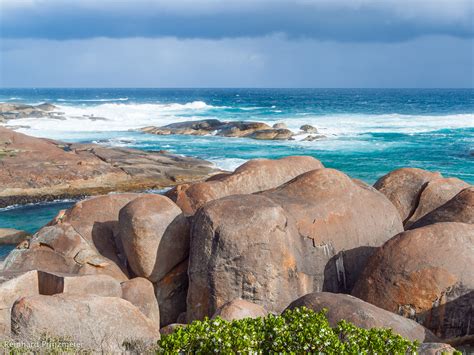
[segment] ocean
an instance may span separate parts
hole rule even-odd
[[[171,152],[210,160],[223,169],[233,169],[247,160],[255,158],[275,158],[291,155],[311,155],[321,160],[326,167],[339,169],[351,176],[372,183],[387,172],[402,167],[416,167],[440,172],[446,177],[457,177],[474,184],[474,89],[0,89],[0,102],[37,104],[45,102],[53,103],[65,114],[66,120],[46,118],[31,118],[12,121],[8,124],[26,126],[18,131],[31,135],[73,142],[91,142],[107,145],[131,147],[146,150],[166,150]],[[222,120],[251,120],[272,123],[283,122],[296,132],[302,124],[312,124],[327,138],[310,142],[297,139],[293,141],[259,141],[242,138],[149,135],[134,130],[141,127],[208,118],[216,118]],[[58,202],[0,209],[0,228],[5,227],[24,229],[33,232],[53,217],[58,211],[71,205],[71,200]],[[92,115],[100,119],[92,120],[86,117]]]

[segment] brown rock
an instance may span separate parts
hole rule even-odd
[[[373,254],[353,290],[353,295],[384,309],[415,319],[441,338],[452,338],[472,334],[472,306],[474,302],[474,241],[474,224],[452,223],[439,223],[401,233],[387,242]]]
[[[408,220],[415,211],[417,206],[419,197],[426,184],[431,181],[442,177],[439,173],[435,173],[415,168],[400,168],[402,169],[395,170],[380,178],[374,185],[374,187],[385,195],[395,206],[399,212],[404,223]]]
[[[418,349],[418,354],[423,355],[433,355],[454,354],[457,350],[448,344],[431,342],[429,343],[422,343]]]
[[[336,326],[339,321],[344,320],[348,321],[361,328],[367,329],[376,328],[391,328],[393,332],[413,341],[418,340],[419,342],[430,341],[436,341],[439,339],[427,329],[416,322],[385,310],[346,294],[338,294],[323,292],[319,292],[306,295],[296,300],[289,305],[286,309],[293,309],[299,307],[306,307],[316,312],[327,309],[326,315],[331,326]]]
[[[160,333],[163,337],[163,335],[168,335],[174,333],[175,330],[179,328],[187,326],[185,325],[187,324],[176,323],[172,323],[174,324],[170,324],[160,329]]]
[[[300,130],[307,133],[318,133],[318,132],[317,128],[311,125],[307,124],[300,126]]]
[[[13,273],[5,274],[0,274],[0,340],[10,337],[11,333],[11,309],[15,301],[19,298],[25,296],[33,296],[38,294],[39,292],[37,271],[29,271],[29,272],[18,274]]]
[[[277,129],[286,129],[288,128],[286,124],[282,122],[277,122],[279,123],[275,123],[272,127],[272,128]]]
[[[138,277],[124,282],[121,284],[122,290],[122,298],[128,301],[140,309],[143,314],[151,320],[156,327],[159,327],[160,323],[160,313],[158,303],[155,297],[154,288],[152,283],[146,279]]]
[[[464,189],[447,202],[424,216],[409,227],[411,229],[417,228],[440,222],[458,222],[474,224],[474,187]]]
[[[160,311],[161,327],[176,322],[181,323],[177,318],[184,312],[186,312],[186,300],[188,289],[188,259],[179,264],[160,280],[154,284],[155,288],[155,294],[159,305]]]
[[[12,311],[12,330],[15,335],[25,336],[33,340],[41,334],[46,333],[56,337],[68,337],[81,344],[85,348],[90,348],[97,351],[114,352],[124,351],[123,342],[134,340],[152,343],[159,339],[159,330],[152,321],[143,315],[138,308],[127,301],[117,297],[84,296],[60,294],[61,295],[47,296],[41,295],[37,296],[23,297],[14,304]]]
[[[408,228],[415,222],[430,212],[434,210],[450,200],[463,189],[469,187],[470,185],[460,179],[454,178],[441,178],[435,180],[429,181],[424,189],[422,190],[416,210],[406,223],[404,227]]]
[[[217,172],[212,164],[198,159],[124,148],[109,148],[91,144],[70,144],[32,137],[0,127],[0,160],[2,167],[0,171],[0,207],[21,203],[51,200],[60,198],[102,194],[112,191],[132,191],[173,186],[180,183],[200,181]]]
[[[189,251],[189,225],[180,208],[167,197],[159,195],[144,195],[137,198],[125,206],[120,212],[119,220],[121,241],[128,261],[132,270],[137,276],[144,277],[153,282],[157,282],[161,279],[176,266],[188,257]]]
[[[245,163],[236,169],[232,174],[222,175],[218,178],[208,180],[208,181],[191,185],[178,187],[168,194],[187,215],[193,215],[201,206],[210,201],[230,195],[254,193],[276,187],[292,179],[301,174],[311,170],[322,168],[324,166],[317,160],[308,156],[294,156],[282,158],[277,160],[261,159],[252,160]]]
[[[112,277],[107,275],[72,275],[56,274],[38,271],[39,294],[44,295],[51,295],[63,293],[78,295],[96,295],[106,297],[122,297],[122,290],[119,281]]]
[[[30,234],[24,231],[14,229],[10,228],[0,228],[0,245],[15,245],[20,243],[28,239],[30,235]]]
[[[213,318],[219,317],[227,321],[237,320],[246,318],[250,318],[265,317],[267,314],[266,310],[261,306],[257,304],[244,300],[240,299],[236,299],[229,302],[220,307],[214,314],[212,317]]]
[[[382,194],[361,184],[357,184],[344,174],[332,169],[317,169],[301,175],[280,187],[253,195],[231,196],[207,203],[195,216],[192,230],[189,267],[188,271],[190,282],[187,300],[187,316],[189,321],[211,315],[222,305],[236,298],[240,298],[262,305],[269,311],[280,312],[293,300],[307,293],[324,290],[336,292],[350,291],[375,247],[379,246],[403,229],[398,213],[392,204]]]
[[[259,140],[288,140],[294,136],[293,132],[287,129],[276,129],[270,128],[272,129],[267,129],[254,131],[254,132],[245,136],[246,137]]]

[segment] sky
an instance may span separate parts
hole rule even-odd
[[[0,87],[474,87],[474,0],[127,0],[0,0]]]

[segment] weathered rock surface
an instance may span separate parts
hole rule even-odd
[[[242,319],[246,318],[250,318],[265,317],[267,314],[266,310],[261,306],[257,304],[244,300],[240,299],[236,299],[227,303],[222,306],[216,311],[212,317],[213,318],[219,317],[225,320],[229,321]]]
[[[14,303],[18,298],[26,296],[33,296],[39,294],[38,277],[37,270],[19,274],[12,273],[8,274],[0,274],[0,339],[4,339],[10,337],[11,333],[11,309]]]
[[[160,127],[146,127],[141,129],[142,132],[160,135],[205,135],[214,134],[218,136],[233,137],[243,137],[264,140],[285,140],[292,139],[294,133],[288,129],[284,123],[278,123],[271,127],[267,124],[262,122],[244,121],[220,121],[216,119],[207,119],[205,120],[179,122]]]
[[[140,309],[143,314],[151,320],[156,327],[159,327],[160,323],[160,315],[159,306],[156,298],[155,297],[154,288],[151,282],[144,278],[137,277],[128,281],[126,281],[121,284],[122,292],[122,298],[128,301]]]
[[[160,334],[163,335],[168,335],[173,333],[178,328],[186,326],[186,324],[177,323],[173,323],[163,327],[163,328],[160,329]]]
[[[274,124],[273,123],[272,128],[277,129],[286,129],[288,128],[286,124],[282,122],[279,122]]]
[[[456,338],[474,333],[472,306],[474,302],[474,235],[474,224],[452,223],[439,223],[401,233],[387,242],[373,254],[353,290],[353,295],[384,309],[415,319],[441,338]]]
[[[189,256],[189,225],[180,208],[167,197],[159,195],[143,195],[128,203],[120,212],[119,222],[121,242],[131,268],[137,276],[144,277],[153,282],[157,282]]]
[[[399,212],[403,222],[405,223],[415,211],[417,206],[419,197],[426,184],[431,181],[442,177],[439,173],[435,173],[420,169],[414,168],[402,168],[393,171],[380,178],[374,185],[374,187],[385,195],[395,206]]]
[[[423,343],[419,346],[418,350],[418,354],[423,355],[434,355],[453,354],[457,350],[448,344],[440,343],[436,343],[432,342],[434,343]]]
[[[11,245],[9,244],[15,245],[20,243],[28,239],[30,235],[30,234],[24,231],[14,229],[10,228],[0,228],[0,245]]]
[[[205,182],[188,185],[180,185],[168,192],[167,196],[177,203],[186,215],[193,215],[201,206],[210,201],[231,195],[244,194],[248,194],[274,188],[284,183],[289,181],[299,175],[311,170],[324,168],[320,161],[308,156],[291,156],[276,160],[264,159],[257,159],[249,161],[240,166],[231,174],[223,174],[212,177]]]
[[[354,182],[344,174],[332,169],[317,169],[301,175],[280,187],[253,195],[241,195],[231,196],[207,203],[195,215],[192,230],[189,266],[190,283],[187,299],[187,320],[199,319],[211,315],[224,304],[236,298],[241,298],[261,305],[269,311],[281,312],[291,301],[307,293],[324,290],[333,292],[350,291],[374,249],[403,230],[398,212],[386,197],[373,189]]]
[[[438,341],[437,337],[428,330],[416,322],[380,308],[349,295],[323,292],[318,292],[306,295],[292,302],[287,308],[292,309],[299,307],[306,307],[316,312],[327,309],[327,317],[331,326],[335,326],[341,320],[349,321],[357,326],[365,329],[378,328],[391,328],[393,332],[413,341],[418,340],[419,342],[432,341]]]
[[[420,194],[418,203],[416,209],[405,225],[407,229],[415,222],[430,212],[434,210],[450,200],[457,194],[464,189],[470,186],[468,183],[456,178],[442,178],[434,180],[428,182]]]
[[[102,194],[112,191],[132,191],[171,186],[186,182],[202,180],[217,172],[211,163],[199,159],[183,157],[165,153],[146,152],[127,148],[109,148],[91,144],[70,144],[32,137],[0,127],[0,183],[2,187],[0,191],[0,207],[18,203],[35,202],[60,198]]]
[[[83,296],[60,294],[61,295],[47,296],[41,295],[20,298],[14,305],[12,311],[12,330],[15,335],[21,335],[33,339],[43,333],[53,334],[59,337],[69,337],[77,342],[81,343],[83,347],[107,352],[124,350],[123,342],[133,340],[141,340],[147,343],[152,343],[159,339],[159,328],[136,307],[129,302],[120,298],[95,296],[91,295]]]
[[[0,123],[9,121],[13,119],[28,118],[50,117],[51,118],[61,118],[61,113],[57,112],[53,112],[58,108],[52,104],[44,103],[36,106],[30,105],[21,104],[5,103],[0,103]]]
[[[300,127],[300,130],[307,133],[318,133],[318,132],[317,128],[311,125],[305,124]]]
[[[410,226],[411,229],[421,227],[440,222],[458,222],[474,224],[474,187],[470,187],[461,191],[450,200],[427,214]]]

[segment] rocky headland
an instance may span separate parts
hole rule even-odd
[[[17,204],[108,193],[124,191],[142,191],[148,189],[157,189],[176,185],[185,182],[199,181],[219,172],[212,164],[203,160],[175,155],[164,152],[148,152],[124,148],[113,148],[92,144],[73,144],[31,137],[0,126],[0,207]]]
[[[140,129],[142,132],[159,135],[194,135],[198,136],[209,135],[213,135],[225,137],[234,137],[249,138],[259,140],[292,140],[295,136],[305,134],[304,140],[313,140],[323,138],[323,135],[319,135],[317,129],[310,125],[304,125],[300,127],[300,132],[296,133],[288,129],[284,123],[278,123],[271,126],[263,122],[245,121],[222,121],[215,119],[208,119],[204,120],[189,121],[174,123],[160,127],[151,126]]]
[[[302,306],[318,311],[326,307],[331,325],[344,318],[363,328],[386,327],[409,339],[423,343],[420,351],[435,353],[436,349],[453,349],[440,343],[460,344],[473,343],[474,262],[474,188],[464,182],[420,169],[406,168],[388,173],[372,187],[337,170],[326,168],[316,159],[309,157],[289,157],[277,160],[259,159],[247,162],[231,173],[221,173],[201,182],[178,185],[165,195],[128,193],[99,196],[82,201],[59,215],[9,254],[0,273],[0,338],[30,336],[44,333],[71,337],[85,346],[108,351],[123,350],[123,344],[133,339],[152,344],[163,334],[170,333],[194,320],[218,316],[228,320],[260,316]],[[41,140],[42,144],[52,144],[58,150],[57,143]]]

